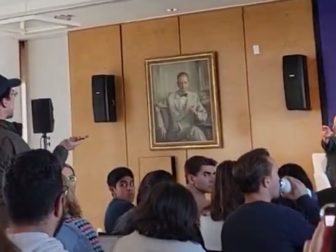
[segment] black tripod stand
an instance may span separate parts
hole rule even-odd
[[[43,142],[43,149],[48,149],[48,148],[50,145],[50,138],[51,137],[47,136],[47,133],[42,133],[41,139]],[[40,144],[40,145],[42,149],[41,142]]]

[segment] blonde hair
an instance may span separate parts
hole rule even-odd
[[[75,194],[75,183],[74,181],[70,181],[67,177],[63,175],[62,177],[63,181],[63,184],[67,189],[68,190],[66,196],[65,194],[65,199],[64,210],[66,214],[68,214],[73,217],[82,217],[82,211],[77,198]]]

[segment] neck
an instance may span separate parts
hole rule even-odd
[[[8,228],[8,232],[14,234],[18,233],[37,232],[44,233],[50,236],[53,236],[54,232],[54,230],[47,226],[43,224],[41,225],[17,225],[13,224]]]
[[[187,189],[188,187],[189,191],[193,192],[191,193],[200,197],[204,197],[205,199],[205,193],[196,188],[195,186],[191,184],[187,184]]]
[[[188,183],[187,188],[192,194],[195,200],[198,207],[199,213],[202,214],[203,210],[207,207],[208,207],[210,203],[206,198],[206,193],[203,192],[197,189],[195,186],[189,184]]]
[[[258,201],[271,202],[271,197],[267,194],[259,192],[255,193],[247,193],[244,195],[245,201],[245,203],[252,203]]]

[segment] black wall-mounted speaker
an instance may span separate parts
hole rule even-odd
[[[116,103],[115,80],[115,75],[92,75],[92,95],[93,113],[95,122],[117,122]]]
[[[32,110],[33,128],[33,132],[36,133],[49,133],[53,132],[54,128],[54,124],[53,107],[52,101],[49,97],[45,99],[35,99],[31,100]]]
[[[307,68],[307,57],[303,55],[287,55],[283,57],[283,68],[284,90],[285,94],[286,106],[288,110],[310,110],[311,106],[310,104],[309,87]]]

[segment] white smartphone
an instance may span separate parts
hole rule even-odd
[[[335,223],[336,215],[336,204],[334,203],[330,203],[323,206],[320,211],[320,216],[321,218],[324,222],[327,227],[333,227]]]

